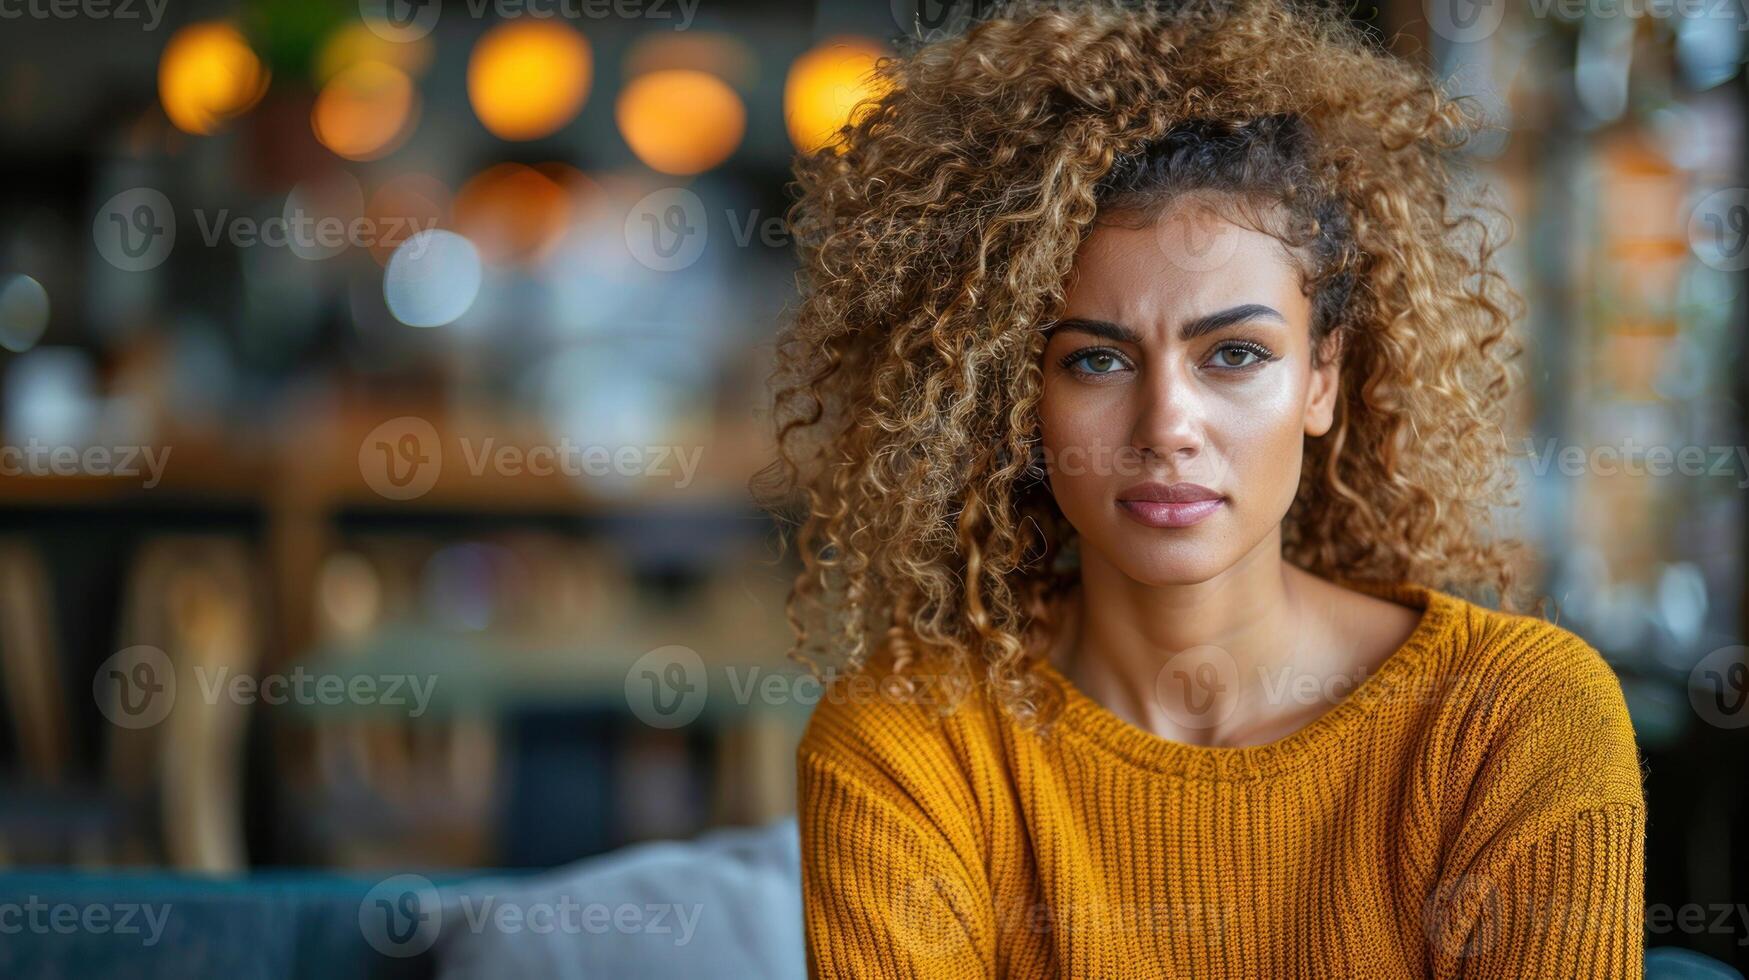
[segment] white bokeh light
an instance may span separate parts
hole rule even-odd
[[[467,312],[479,294],[483,274],[480,256],[474,245],[462,236],[450,231],[434,229],[413,234],[396,249],[385,271],[383,296],[390,311],[401,323],[416,327],[434,327],[452,323]]]

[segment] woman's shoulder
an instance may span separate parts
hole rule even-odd
[[[970,671],[925,663],[895,669],[890,661],[878,660],[856,669],[836,673],[822,681],[820,696],[801,739],[798,752],[801,759],[870,778],[906,781],[915,778],[950,779],[964,770],[967,755],[983,755],[994,736],[992,706]]]
[[[1585,705],[1611,724],[1627,725],[1628,718],[1619,680],[1613,668],[1588,640],[1553,621],[1535,615],[1501,611],[1449,596],[1454,611],[1452,626],[1455,642],[1450,646],[1447,673],[1473,680],[1477,689],[1522,720]]]
[[[1442,715],[1455,747],[1454,759],[1470,758],[1474,775],[1492,798],[1545,803],[1556,810],[1591,809],[1616,805],[1643,806],[1642,776],[1632,723],[1617,674],[1595,647],[1573,631],[1538,616],[1500,611],[1453,598],[1452,644],[1448,648],[1440,686],[1452,701]]]

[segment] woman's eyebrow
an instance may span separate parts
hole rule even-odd
[[[1109,321],[1083,318],[1065,318],[1052,325],[1048,333],[1054,333],[1061,330],[1070,330],[1088,334],[1113,341],[1128,343],[1139,346],[1143,343],[1141,335],[1129,327]]]
[[[1257,319],[1273,319],[1285,324],[1285,317],[1272,307],[1256,303],[1237,306],[1189,320],[1179,326],[1179,340],[1187,342],[1203,335],[1235,324]]]
[[[1273,319],[1286,324],[1285,317],[1272,307],[1260,304],[1244,304],[1188,320],[1179,326],[1179,340],[1186,342],[1228,326],[1256,319]],[[1142,345],[1142,335],[1131,328],[1111,321],[1076,317],[1059,320],[1049,330],[1053,333],[1064,328],[1114,341]]]

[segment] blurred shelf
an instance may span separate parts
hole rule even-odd
[[[368,678],[384,696],[304,698],[286,703],[311,721],[392,716],[399,721],[444,720],[460,715],[492,715],[533,707],[615,710],[631,714],[626,678],[646,651],[673,644],[699,651],[708,685],[701,717],[718,720],[769,710],[804,718],[812,708],[815,685],[798,681],[799,667],[782,656],[788,641],[777,635],[742,635],[735,639],[741,649],[731,656],[709,656],[724,643],[702,635],[699,628],[677,628],[660,639],[646,633],[587,637],[573,645],[522,644],[508,639],[411,626],[381,630],[360,645],[322,647],[281,672],[303,671],[311,688],[327,677],[329,691]],[[764,686],[773,675],[783,677],[785,697],[767,698]],[[415,690],[411,684],[429,692],[424,711],[413,717]],[[388,701],[383,681],[400,678],[394,703]]]

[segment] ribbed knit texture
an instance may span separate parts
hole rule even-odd
[[[811,975],[823,977],[1361,977],[1569,978],[1642,977],[1644,800],[1635,742],[1618,681],[1596,651],[1570,632],[1533,617],[1503,614],[1416,584],[1347,584],[1424,611],[1411,637],[1348,695],[1304,728],[1269,745],[1228,749],[1173,742],[1134,726],[1092,701],[1048,664],[1037,669],[1064,693],[1065,707],[1048,735],[1024,731],[979,693],[948,715],[840,681],[819,702],[797,757],[805,921]]]

